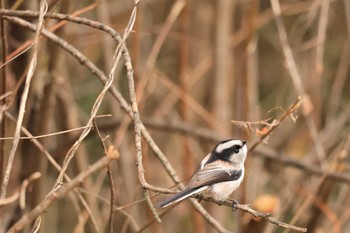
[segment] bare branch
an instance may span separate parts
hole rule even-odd
[[[107,175],[108,173],[108,178],[110,186],[110,208],[109,223],[109,227],[108,232],[111,233],[113,232],[113,219],[114,211],[113,213],[114,197],[114,181],[112,172],[112,168],[110,164],[109,164],[107,168],[108,168]],[[98,130],[96,119],[94,119],[93,123],[99,139],[99,141],[103,149],[105,155],[109,154],[114,152],[110,150],[108,151],[107,147],[105,144],[99,129]],[[113,146],[109,147],[113,150]]]
[[[251,146],[249,150],[250,152],[255,150],[255,148],[269,136],[273,130],[275,130],[286,118],[291,116],[294,112],[298,110],[301,104],[302,100],[299,96],[295,101],[288,109],[275,123],[270,125],[270,126],[267,130],[260,138],[260,140]]]
[[[50,207],[54,203],[60,199],[63,198],[71,191],[76,187],[81,184],[84,180],[90,176],[95,172],[102,169],[107,166],[112,160],[117,159],[117,157],[105,156],[92,165],[85,171],[81,173],[75,178],[68,182],[64,185],[56,192],[52,195],[45,199],[32,210],[28,213],[22,216],[8,231],[8,233],[17,232],[23,229],[26,225],[30,223]]]
[[[278,220],[272,217],[270,213],[262,213],[253,209],[249,207],[249,204],[242,204],[236,203],[236,201],[231,200],[227,200],[223,202],[219,201],[217,201],[211,198],[207,198],[202,196],[198,196],[199,200],[203,200],[215,203],[219,205],[224,205],[232,208],[236,208],[245,212],[247,212],[257,218],[261,218],[265,219],[269,222],[284,228],[295,230],[295,231],[306,232],[307,230],[306,228],[294,226],[295,225],[288,224]]]
[[[40,12],[38,21],[38,25],[36,29],[34,44],[34,50],[27,75],[23,92],[20,103],[18,119],[16,123],[16,127],[14,135],[14,138],[10,154],[8,160],[1,187],[0,200],[6,199],[6,193],[11,171],[13,166],[14,157],[18,146],[21,129],[24,117],[26,104],[28,96],[30,86],[32,78],[33,78],[36,67],[37,62],[38,48],[39,40],[42,28],[44,24],[44,20],[43,16],[47,10],[47,6],[46,1],[42,0],[40,3]]]

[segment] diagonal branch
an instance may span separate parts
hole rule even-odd
[[[300,106],[302,101],[301,97],[298,97],[295,101],[281,117],[273,124],[271,126],[267,131],[267,132],[263,134],[260,138],[260,140],[251,146],[249,150],[250,152],[255,150],[255,148],[265,140],[284,120],[292,114],[299,109]]]
[[[31,82],[32,78],[33,78],[36,67],[37,62],[38,48],[39,40],[43,25],[44,21],[44,15],[47,10],[47,3],[43,0],[40,4],[40,12],[38,21],[38,25],[36,29],[34,44],[33,55],[31,59],[28,71],[26,78],[22,96],[20,102],[18,119],[16,123],[16,127],[14,135],[14,138],[11,150],[9,156],[1,187],[0,200],[5,199],[6,195],[7,188],[9,181],[15,155],[18,145],[20,136],[21,128],[23,122],[28,95]]]
[[[249,207],[249,204],[240,204],[233,200],[229,200],[229,199],[223,202],[221,201],[217,201],[211,198],[207,198],[202,196],[201,194],[195,197],[199,199],[199,200],[203,200],[215,203],[219,205],[224,205],[226,206],[235,208],[245,212],[249,213],[255,217],[258,218],[262,218],[270,222],[271,223],[284,228],[289,229],[290,229],[301,232],[306,232],[307,230],[306,228],[295,226],[278,220],[272,217],[270,213],[263,213],[255,210]]]
[[[30,223],[39,216],[45,211],[54,203],[60,199],[65,197],[68,193],[81,184],[84,180],[90,176],[95,172],[107,166],[113,160],[118,158],[108,155],[103,157],[91,166],[85,171],[81,173],[75,178],[61,187],[60,189],[48,198],[45,199],[33,209],[28,213],[22,216],[7,232],[10,233],[18,232],[23,229],[26,225]]]

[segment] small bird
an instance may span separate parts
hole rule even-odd
[[[211,197],[218,201],[222,202],[226,200],[232,192],[240,186],[244,176],[244,163],[247,153],[246,141],[230,139],[218,143],[214,148],[201,162],[199,166],[195,171],[189,183],[185,189],[169,198],[160,202],[155,206],[162,208],[164,208],[175,203],[183,200],[195,194],[203,194]]]

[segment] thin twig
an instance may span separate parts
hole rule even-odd
[[[142,153],[141,134],[140,123],[141,123],[139,115],[136,97],[135,90],[135,86],[133,76],[133,70],[131,61],[127,60],[125,64],[127,71],[128,82],[130,99],[132,111],[133,111],[133,115],[135,135],[136,157],[136,165],[137,165],[139,181],[143,190],[144,196],[149,207],[158,223],[162,222],[150,198],[149,193],[147,188],[145,188],[145,184],[147,183],[145,178],[142,157]],[[135,5],[133,10],[132,17],[135,17],[137,9]],[[130,25],[130,30],[132,29],[133,25]]]
[[[21,98],[19,109],[18,119],[16,123],[16,127],[14,135],[14,138],[11,150],[9,156],[1,187],[0,200],[4,199],[6,196],[7,186],[9,181],[15,155],[18,146],[21,129],[24,117],[26,104],[28,96],[30,85],[36,68],[38,51],[38,47],[40,35],[43,25],[44,20],[43,16],[47,10],[47,6],[46,1],[42,0],[40,4],[40,12],[38,21],[38,25],[36,29],[34,44],[34,49],[32,59],[31,58],[29,69],[26,78],[25,84]]]
[[[299,96],[295,101],[281,117],[273,124],[271,126],[260,138],[260,140],[251,146],[249,150],[250,152],[255,150],[255,148],[265,140],[271,133],[273,131],[288,117],[290,117],[294,112],[298,110],[301,104],[302,100]]]
[[[271,223],[284,228],[295,230],[295,231],[306,232],[307,230],[306,228],[295,226],[278,220],[270,216],[272,215],[268,213],[262,213],[255,210],[249,207],[249,205],[241,204],[236,204],[236,208],[249,213],[253,215],[254,217],[258,218],[262,218],[270,222]],[[228,204],[232,204],[232,201],[231,203]]]
[[[31,48],[33,44],[31,39],[26,41],[20,47],[7,56],[7,62],[3,61],[0,67],[1,68],[5,65],[14,60],[18,57],[23,54]],[[39,17],[39,12],[25,10],[25,11],[12,10],[8,10],[4,9],[5,10],[0,10],[0,15],[6,15],[24,17],[30,17],[35,18]],[[72,17],[83,14],[84,13],[91,10],[96,7],[97,3],[94,3],[88,6],[87,6],[82,9],[73,12],[69,15],[65,15]],[[67,22],[61,22],[57,24],[50,28],[51,33],[52,32],[58,29],[63,26]],[[54,18],[52,15],[57,13],[55,13],[51,12],[44,15],[45,18]]]
[[[85,126],[74,128],[66,130],[59,131],[52,133],[36,135],[36,136],[33,135],[32,137],[24,136],[19,137],[20,140],[30,139],[28,140],[39,139],[54,136],[60,135],[82,130],[87,128],[91,128],[93,126],[91,125],[85,125]],[[12,140],[15,138],[13,137],[1,137],[0,140]]]
[[[128,35],[130,34],[131,30],[126,33],[125,33],[123,38],[115,50],[115,55],[113,59],[113,65],[111,69],[110,73],[104,85],[103,89],[100,93],[96,99],[91,111],[89,120],[88,121],[87,125],[91,125],[94,119],[95,118],[100,107],[103,99],[105,95],[109,89],[111,87],[114,80],[114,73],[121,56],[123,45]],[[85,128],[79,138],[73,145],[68,152],[65,158],[62,166],[62,170],[59,175],[54,186],[55,187],[60,187],[58,186],[62,183],[63,177],[63,175],[73,157],[75,156],[77,150],[84,139],[89,133],[91,129],[89,128]],[[135,19],[131,18],[129,23],[133,21]]]
[[[38,148],[41,153],[45,155],[48,160],[57,171],[61,171],[61,167],[55,160],[51,155],[38,140],[34,138],[32,141],[34,145]],[[97,222],[89,206],[82,195],[81,194],[78,190],[75,190],[75,194],[76,194],[90,217],[92,223],[94,227],[96,232],[101,232],[98,227]],[[29,137],[33,137],[33,136],[26,128],[22,126],[21,129],[22,133],[28,136]],[[14,122],[18,121],[8,112],[5,112],[6,117],[7,117]],[[65,173],[65,178],[68,182],[71,181],[70,177],[66,174]],[[74,196],[72,195],[73,200],[74,200]]]
[[[103,139],[100,131],[97,125],[96,119],[93,120],[93,125],[96,132],[101,146],[106,156],[107,152],[107,148],[104,142],[104,139]]]
[[[109,233],[113,233],[113,225],[114,207],[114,192],[115,186],[113,177],[112,168],[110,164],[109,164],[107,168],[108,168],[107,175],[108,173],[108,178],[110,186],[110,205],[109,222],[109,227],[108,231]]]
[[[0,206],[7,205],[15,201],[19,198],[20,194],[19,192],[15,192],[15,193],[8,197],[4,199],[0,200]]]
[[[263,213],[250,208],[248,204],[239,204],[232,200],[227,200],[223,202],[221,201],[217,201],[211,198],[207,198],[200,195],[198,195],[199,200],[203,200],[215,203],[219,205],[223,205],[233,208],[231,207],[236,208],[245,212],[247,212],[251,214],[255,217],[257,218],[261,218],[265,219],[271,223],[279,226],[285,228],[295,230],[295,231],[306,232],[307,230],[306,228],[300,227],[285,223],[276,219],[272,217],[270,213]]]
[[[26,136],[23,136],[19,137],[20,140],[29,139],[29,140],[38,139],[64,134],[70,133],[75,131],[79,131],[87,128],[91,128],[93,126],[91,125],[85,125],[85,126],[73,128],[67,130],[57,131],[52,133],[42,134],[34,136],[34,135],[30,137]],[[1,137],[0,140],[12,140],[15,138],[13,137]],[[109,117],[111,115],[102,115],[100,116],[96,116],[95,119],[102,117],[108,116]]]
[[[113,160],[117,157],[105,156],[99,160],[88,168],[87,170],[82,172],[75,178],[61,187],[57,192],[45,199],[32,210],[28,213],[22,216],[8,231],[8,233],[12,233],[17,232],[23,229],[24,227],[35,219],[50,207],[54,203],[60,199],[65,197],[66,195],[80,184],[93,173],[107,166]]]
[[[114,203],[114,182],[111,165],[109,164],[107,168],[108,169],[107,174],[108,174],[108,178],[110,185],[110,209],[109,222],[108,226],[109,226],[108,232],[111,233],[113,232],[113,217],[114,213],[113,209]],[[107,148],[105,144],[99,129],[98,130],[96,119],[94,119],[94,127],[96,131],[101,145],[106,156],[108,153]]]
[[[263,218],[272,223],[285,228],[292,229],[297,231],[306,232],[306,228],[299,227],[282,222],[274,218],[272,218],[270,213],[262,213],[251,208],[246,204],[236,204],[236,201],[228,199],[223,202],[222,201],[218,201],[210,197],[208,197],[201,195],[194,195],[193,197],[198,199],[199,200],[204,200],[206,201],[215,203],[221,206],[222,205],[228,206],[232,208],[235,205],[236,208],[249,213],[253,215],[254,217],[259,218],[257,217]],[[200,206],[203,208],[198,202],[193,199],[190,199],[190,201],[194,201]],[[222,229],[222,233],[223,232],[227,231],[224,229]],[[151,190],[154,191],[156,190]]]
[[[25,209],[25,207],[26,199],[25,201],[26,196],[26,192],[27,188],[30,183],[31,182],[35,180],[40,178],[41,177],[41,173],[39,172],[35,172],[22,182],[21,188],[20,191],[20,195],[19,204],[21,208],[21,209]]]
[[[6,64],[7,48],[8,45],[5,25],[5,21],[4,19],[0,19],[0,29],[2,49],[1,53],[4,64],[5,64]],[[1,96],[6,94],[7,90],[7,79],[6,74],[7,66],[5,65],[1,68],[0,88],[1,86],[0,93]],[[3,168],[5,161],[5,142],[0,141],[0,183],[3,179]],[[0,111],[0,137],[4,137],[6,134],[6,121],[4,117],[3,119],[3,111]],[[0,105],[2,109],[2,106],[6,105],[6,98],[2,98],[4,99],[0,99]],[[5,8],[4,1],[5,0],[1,0],[0,3],[0,9],[4,9]]]

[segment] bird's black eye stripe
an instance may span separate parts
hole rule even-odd
[[[211,155],[208,160],[207,160],[205,164],[208,164],[217,160],[229,161],[230,160],[232,155],[234,154],[238,154],[243,146],[245,145],[239,145],[237,144],[232,146],[222,150],[223,151],[218,152],[215,147],[211,154]],[[226,141],[227,143],[229,140]],[[225,144],[225,140],[224,142]]]
[[[234,146],[229,148],[228,148],[224,150],[220,153],[220,157],[224,160],[228,161],[232,155],[233,154],[238,154],[241,148],[241,146],[237,145]]]
[[[219,153],[214,150],[212,153],[212,154],[206,163],[207,164],[208,164],[217,160],[229,161],[229,160],[233,153],[237,153],[232,149],[235,147],[232,147],[225,149]]]
[[[238,153],[241,147],[237,146],[234,146],[233,151],[236,153]]]
[[[242,146],[240,145],[235,145],[231,147],[226,149],[227,150],[231,152],[232,154],[232,152],[236,154],[240,152],[239,151],[243,148],[244,144]]]

